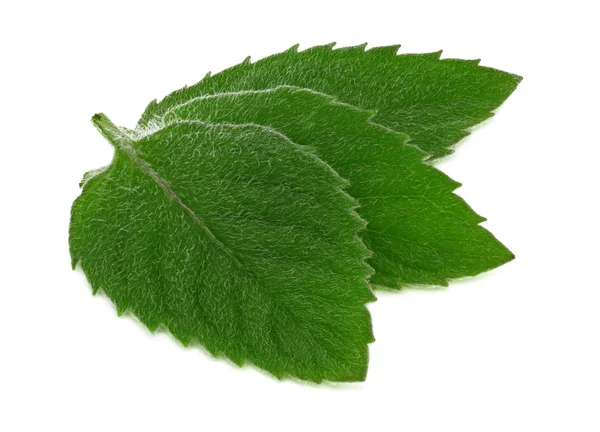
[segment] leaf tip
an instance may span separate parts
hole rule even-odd
[[[515,85],[518,86],[521,82],[523,80],[523,76],[518,75],[516,74],[512,74],[513,78],[515,82]]]

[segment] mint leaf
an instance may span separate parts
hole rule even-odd
[[[199,97],[173,107],[165,113],[165,118],[155,118],[156,124],[166,125],[183,120],[199,120],[240,124],[257,123],[278,130],[297,143],[314,147],[319,156],[350,182],[348,192],[362,203],[357,211],[369,223],[361,235],[373,255],[369,263],[376,270],[371,280],[375,286],[395,289],[413,285],[447,285],[449,279],[475,275],[506,263],[513,258],[512,253],[479,224],[483,220],[453,191],[460,185],[435,168],[423,162],[423,152],[408,144],[406,136],[372,123],[373,113],[349,105],[336,102],[334,98],[306,89],[284,86],[273,89],[216,94]]]
[[[249,57],[242,63],[214,75],[208,75],[199,83],[174,92],[158,103],[150,103],[137,126],[142,129],[148,127],[157,116],[161,118],[168,109],[200,95],[233,91],[265,89],[285,85],[307,88],[334,96],[344,102],[366,109],[378,111],[373,121],[411,136],[411,142],[435,158],[452,153],[451,147],[469,133],[468,129],[491,116],[493,111],[513,92],[521,80],[519,76],[478,65],[479,60],[440,59],[441,52],[425,54],[396,54],[400,45],[373,48],[365,51],[366,45],[337,49],[333,49],[334,44],[315,47],[299,52],[296,46],[251,64]]]
[[[96,115],[92,121],[115,147],[114,161],[107,169],[86,174],[82,193],[73,204],[69,239],[73,265],[80,264],[95,292],[101,289],[114,302],[119,313],[131,312],[152,331],[164,327],[184,344],[199,343],[216,356],[225,356],[240,365],[248,361],[278,377],[289,375],[311,381],[359,381],[365,378],[368,356],[367,344],[373,341],[370,317],[364,303],[374,300],[366,281],[371,271],[364,261],[369,253],[356,234],[365,225],[353,210],[357,203],[341,189],[348,183],[313,154],[276,131],[258,125],[221,125],[190,121],[174,122],[144,137],[137,136],[113,125],[104,115]]]

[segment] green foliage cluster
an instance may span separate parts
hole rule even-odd
[[[85,174],[81,193],[72,206],[69,242],[73,267],[80,264],[95,292],[102,290],[115,304],[119,313],[130,312],[151,330],[164,329],[186,345],[199,344],[216,356],[223,356],[240,365],[249,362],[280,378],[290,376],[309,381],[360,381],[366,378],[369,345],[374,339],[367,303],[374,300],[373,290],[448,284],[448,280],[478,274],[513,260],[514,255],[481,225],[482,219],[454,192],[460,185],[435,168],[430,161],[450,153],[453,145],[467,134],[469,128],[488,118],[519,84],[518,76],[478,65],[477,61],[440,59],[440,54],[397,54],[398,46],[367,49],[363,46],[335,49],[328,44],[298,52],[297,46],[254,63],[246,61],[149,104],[134,131],[116,126],[103,114],[94,115],[92,122],[116,150],[111,166]]]

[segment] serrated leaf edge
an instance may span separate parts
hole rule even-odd
[[[241,124],[219,123],[213,123],[198,121],[179,121],[168,124],[198,124],[209,127],[253,128],[275,134],[297,149],[305,154],[330,171],[342,186],[335,186],[335,190],[346,198],[351,205],[347,209],[349,214],[359,223],[353,239],[361,251],[360,265],[362,266],[364,274],[362,281],[365,287],[370,292],[370,297],[362,306],[366,311],[372,328],[371,316],[367,304],[377,300],[371,288],[369,281],[375,270],[368,264],[368,260],[372,255],[359,234],[367,226],[367,222],[355,211],[360,205],[358,201],[347,193],[345,189],[349,183],[346,179],[342,177],[329,165],[317,156],[315,151],[309,147],[295,143],[289,137],[273,128],[252,123]],[[195,339],[186,340],[171,332],[167,323],[160,323],[155,326],[150,326],[127,308],[122,308],[110,299],[119,317],[131,315],[142,324],[153,334],[161,330],[168,333],[185,347],[201,347],[203,351],[210,353],[214,358],[224,358],[241,368],[247,364],[251,364],[255,369],[281,380],[288,378],[304,382],[313,382],[319,384],[330,381],[322,380],[304,380],[292,374],[275,374],[254,364],[249,360],[238,362],[223,353],[210,351]],[[98,126],[98,120],[106,118],[112,127],[116,128],[116,133],[123,134],[119,139],[125,141],[131,141],[132,144],[162,130],[166,125],[149,133],[140,135],[128,129],[116,126],[103,114],[97,114],[92,117],[92,124],[107,138],[106,131]],[[366,341],[367,349],[367,356],[365,364],[365,370],[361,377],[361,381],[365,380],[369,362],[369,351],[368,346],[376,340],[373,336]],[[96,295],[100,292],[105,293],[102,287],[93,285],[83,267],[80,265],[92,289],[92,294]],[[80,187],[84,188],[86,183],[93,177],[106,170],[108,166],[85,173],[95,172],[92,176],[85,177]],[[133,156],[137,157],[136,149],[126,142],[118,148],[127,152],[131,151]],[[177,196],[164,180],[164,184],[158,184],[169,197]],[[72,256],[71,264],[74,271],[80,263],[80,258]],[[142,170],[156,181],[149,173],[143,170],[148,169],[150,173],[155,173],[148,163]],[[186,204],[177,202],[181,207],[187,208]],[[338,381],[330,384],[339,385]],[[201,227],[208,229],[201,223]],[[219,240],[215,238],[217,242],[222,244]]]

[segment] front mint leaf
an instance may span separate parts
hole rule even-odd
[[[472,276],[499,266],[513,259],[513,254],[479,223],[485,220],[476,214],[454,191],[459,185],[437,169],[423,162],[424,153],[407,143],[407,137],[372,123],[372,113],[338,102],[333,98],[310,90],[285,86],[271,89],[225,93],[202,96],[173,107],[155,121],[163,125],[184,120],[199,120],[240,124],[257,123],[278,130],[297,143],[314,147],[320,157],[351,183],[347,191],[362,204],[356,211],[369,223],[361,235],[373,254],[370,263],[376,271],[371,280],[375,287],[396,289],[416,285],[447,285],[449,279]]]
[[[347,183],[315,155],[278,132],[256,125],[219,125],[193,121],[170,124],[144,137],[136,136],[112,124],[104,115],[96,115],[93,122],[116,149],[112,164],[106,169],[86,176],[81,196],[73,204],[70,231],[70,247],[73,265],[79,263],[95,291],[102,290],[115,304],[119,313],[131,312],[152,331],[163,327],[184,344],[199,343],[216,356],[225,356],[240,365],[248,361],[280,378],[287,375],[310,381],[360,381],[366,377],[369,343],[373,341],[370,316],[364,304],[374,299],[366,281],[372,270],[364,262],[369,253],[356,234],[365,224],[353,210],[357,202],[343,191]]]
[[[441,52],[426,54],[397,54],[399,46],[378,47],[366,50],[365,45],[336,49],[330,44],[297,52],[297,46],[253,63],[248,60],[217,74],[208,76],[195,85],[174,92],[158,103],[150,103],[137,126],[143,129],[172,107],[197,96],[222,92],[265,89],[285,85],[307,88],[333,96],[344,102],[366,109],[378,111],[374,121],[410,136],[412,143],[436,158],[452,153],[451,147],[469,133],[469,129],[488,118],[517,87],[522,77],[495,69],[478,66],[479,62],[453,59],[440,59]]]

